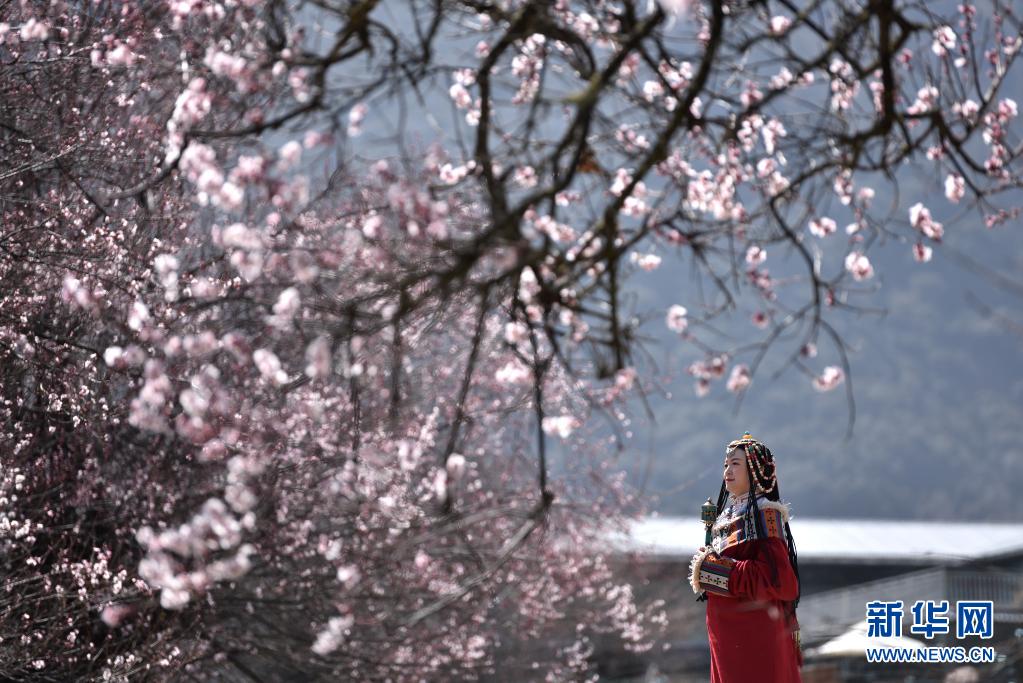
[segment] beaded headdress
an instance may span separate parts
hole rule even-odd
[[[740,438],[729,442],[726,448],[726,454],[736,448],[740,448],[745,452],[749,470],[753,475],[753,483],[757,494],[768,494],[777,488],[777,469],[771,451],[760,441],[752,437],[747,430]]]

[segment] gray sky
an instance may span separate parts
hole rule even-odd
[[[1023,301],[956,264],[937,246],[930,264],[915,263],[906,245],[892,244],[869,253],[882,288],[868,299],[870,306],[888,309],[886,317],[842,315],[835,323],[854,350],[850,356],[857,416],[852,439],[845,441],[847,403],[842,387],[823,394],[813,391],[804,375],[789,371],[773,382],[770,372],[784,356],[780,351],[752,383],[737,416],[734,401],[719,380],[706,398],[696,399],[690,378],[684,373],[667,387],[674,394],[669,402],[651,397],[657,424],[647,424],[642,410],[635,410],[633,452],[625,456],[638,486],[650,459],[646,490],[662,495],[655,507],[666,514],[698,514],[699,504],[719,490],[724,445],[747,429],[767,443],[778,460],[782,496],[792,502],[794,515],[892,517],[1017,521],[1023,517],[1023,448],[1019,447],[1023,418],[1023,339],[983,314],[967,297],[968,292],[1019,323]],[[1017,279],[1023,271],[1023,236],[1018,220],[989,231],[977,218],[946,224],[946,245]],[[637,275],[633,280],[643,300],[663,309],[681,297],[672,295],[687,269],[666,261],[659,271]],[[657,356],[662,367],[681,369],[700,356],[666,334]],[[924,202],[936,210],[948,204],[939,185],[925,188]],[[822,341],[818,362],[831,353]]]

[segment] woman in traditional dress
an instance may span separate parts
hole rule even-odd
[[[776,466],[770,449],[747,433],[727,445],[723,481],[719,494],[710,547],[701,547],[691,560],[689,579],[695,593],[707,603],[706,619],[711,653],[711,683],[799,683],[802,658],[796,611],[800,595],[797,555],[789,526],[789,505],[780,501]]]

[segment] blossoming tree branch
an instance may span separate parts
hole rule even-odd
[[[849,358],[833,322],[872,295],[872,248],[895,243],[909,263],[927,262],[942,244],[944,207],[920,196],[898,212],[873,202],[911,168],[928,168],[951,206],[990,230],[1017,216],[1020,171],[1017,105],[1003,90],[1018,74],[1021,20],[1004,2],[952,5],[884,0],[797,2],[350,0],[335,3],[249,0],[78,3],[19,0],[0,8],[0,348],[2,371],[0,670],[42,680],[210,677],[261,680],[294,675],[394,681],[470,677],[513,665],[552,681],[591,676],[594,641],[610,632],[633,651],[645,651],[666,625],[663,603],[642,604],[610,570],[603,535],[643,508],[614,467],[614,451],[629,434],[626,402],[652,386],[642,324],[651,318],[676,336],[699,396],[716,385],[742,396],[771,348],[815,390],[851,389]],[[667,310],[638,309],[628,283],[679,261],[696,272],[696,285],[678,287]],[[737,345],[714,331],[735,315],[748,316],[748,331]],[[567,462],[552,472],[555,443]]]

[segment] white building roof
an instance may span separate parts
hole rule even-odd
[[[790,526],[800,561],[825,562],[920,564],[951,563],[1023,551],[1023,524],[1002,523],[810,518],[792,516]],[[649,517],[632,524],[628,535],[614,534],[610,541],[620,549],[664,557],[689,558],[704,541],[706,531],[698,518],[662,517]]]
[[[863,620],[854,624],[847,630],[837,637],[805,652],[805,656],[847,657],[851,656],[864,657],[868,648],[881,649],[925,649],[929,643],[907,636],[868,636],[869,630],[867,622]]]

